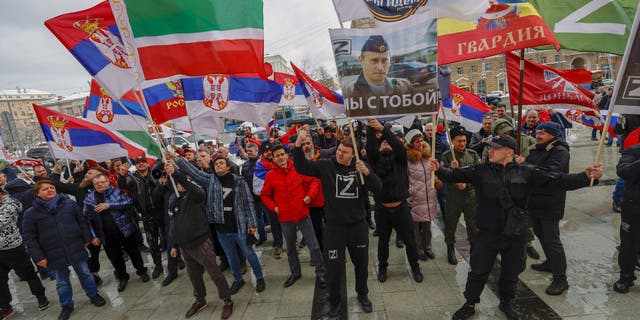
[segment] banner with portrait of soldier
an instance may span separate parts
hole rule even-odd
[[[347,116],[360,118],[407,114],[436,113],[438,103],[437,60],[437,34],[435,12],[431,10],[410,17],[403,21],[375,28],[361,29],[331,29],[330,34]]]

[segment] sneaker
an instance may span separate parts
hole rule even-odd
[[[177,266],[179,270],[181,270],[185,269],[186,266],[184,261],[185,260],[179,259],[178,264]]]
[[[560,295],[569,288],[569,285],[567,281],[566,277],[554,277],[551,284],[548,286],[545,292],[549,295]]]
[[[418,253],[418,259],[423,261],[427,261],[428,260],[428,256],[423,252],[419,252],[421,253]]]
[[[203,309],[207,307],[207,305],[206,301],[197,301],[193,303],[189,310],[185,313],[185,317],[188,318],[196,314]]]
[[[163,281],[162,284],[163,288],[165,286],[167,286],[173,282],[177,277],[177,274],[170,273]]]
[[[148,272],[146,272],[140,275],[140,280],[141,278],[142,282],[146,282],[150,281],[150,278]]]
[[[379,267],[378,271],[378,275],[377,278],[379,282],[385,282],[387,279],[387,268],[385,267]]]
[[[427,248],[429,249],[425,249],[425,255],[430,259],[435,259],[435,255],[432,250],[431,248]]]
[[[7,318],[15,313],[15,310],[11,307],[10,307],[7,309],[4,308],[0,309],[0,315],[2,320],[6,319]]]
[[[163,267],[160,265],[156,265],[153,270],[152,273],[151,277],[154,279],[157,279],[163,272]]]
[[[70,306],[65,306],[67,307],[62,307],[62,309],[57,319],[58,320],[67,320],[69,319],[71,314],[74,310],[74,307]]]
[[[619,280],[618,280],[614,283],[613,288],[616,292],[625,294],[629,292],[629,288],[635,285],[633,279],[635,279],[635,277],[630,278],[626,277],[620,277]]]
[[[46,296],[44,295],[37,297],[38,307],[40,311],[47,309],[50,305],[50,303]]]
[[[551,273],[552,271],[550,264],[548,261],[543,261],[545,262],[539,263],[531,264],[531,268],[537,271]]]
[[[257,293],[259,293],[265,290],[266,286],[264,279],[265,278],[259,278],[261,279],[257,279],[256,283],[256,287],[255,289]]]
[[[223,307],[221,314],[221,319],[228,319],[231,315],[233,312],[233,302],[229,300],[230,301],[225,301]]]
[[[404,244],[403,243],[400,239],[396,239],[396,243],[395,244],[397,248],[404,248]]]
[[[98,307],[104,306],[106,303],[105,299],[101,296],[98,294],[97,294],[92,297],[90,297],[90,302],[94,305]]]
[[[96,286],[100,286],[103,282],[103,281],[100,276],[99,276],[97,272],[93,272],[95,273],[92,273]]]
[[[282,248],[280,247],[274,247],[273,252],[274,258],[276,259],[280,259],[282,254]]]
[[[476,306],[472,305],[465,304],[453,314],[452,319],[453,320],[465,320],[469,318],[475,314],[475,307]]]
[[[536,249],[531,245],[529,244],[526,249],[527,254],[530,258],[538,260],[539,258],[540,260],[540,256]]]
[[[371,313],[373,310],[372,304],[367,295],[358,295],[357,299],[360,304],[363,311],[363,312],[367,313]]]
[[[421,272],[419,267],[416,268],[412,270],[413,279],[418,283],[424,282],[423,281],[424,278],[422,273]]]
[[[230,288],[230,294],[235,294],[244,286],[245,282],[244,280],[239,280],[241,281],[235,281],[233,282],[231,287]]]
[[[516,320],[520,319],[520,317],[518,313],[512,308],[511,303],[507,301],[500,302],[499,309],[500,310],[501,310],[505,315],[508,320]]]

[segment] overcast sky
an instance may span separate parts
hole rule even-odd
[[[0,89],[30,88],[65,95],[88,90],[89,75],[65,48],[44,26],[44,21],[58,15],[88,8],[100,2],[99,0],[22,0],[18,1],[0,1],[0,34],[2,34],[2,46],[0,52]],[[334,74],[335,69],[328,32],[328,28],[340,28],[331,0],[264,0],[265,54],[279,54],[299,65],[306,59],[313,64],[324,65]]]

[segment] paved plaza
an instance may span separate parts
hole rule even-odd
[[[561,296],[549,296],[544,293],[552,275],[531,270],[528,265],[539,261],[528,259],[526,270],[520,275],[519,292],[514,305],[524,315],[523,319],[637,319],[640,312],[640,288],[634,286],[626,296],[615,292],[610,288],[618,275],[616,246],[619,238],[618,231],[621,216],[611,211],[611,194],[615,177],[615,166],[619,156],[617,147],[605,147],[602,160],[606,168],[602,185],[568,192],[565,218],[561,222],[561,233],[567,255],[569,290]],[[371,314],[361,313],[354,289],[352,265],[348,262],[346,292],[348,296],[341,319],[450,319],[451,315],[464,301],[463,292],[468,269],[468,246],[462,224],[457,231],[459,263],[456,267],[447,263],[443,235],[437,224],[433,224],[435,260],[420,261],[425,282],[418,284],[412,280],[403,249],[398,249],[391,243],[388,278],[384,284],[376,280],[377,261],[376,257],[377,237],[370,236],[369,288],[374,310]],[[73,279],[75,307],[71,319],[83,320],[120,319],[145,320],[184,319],[184,314],[194,300],[191,287],[185,270],[181,270],[176,281],[167,287],[161,287],[162,277],[143,284],[128,265],[132,277],[126,290],[121,293],[117,292],[112,268],[103,250],[100,275],[105,281],[99,288],[108,303],[102,308],[93,307],[83,293],[77,279]],[[282,284],[289,274],[285,253],[280,260],[273,259],[269,241],[256,249],[264,270],[267,289],[258,295],[254,292],[255,279],[248,273],[244,277],[251,280],[233,298],[235,305],[232,319],[323,319],[326,312],[326,291],[316,288],[313,268],[306,248],[300,250],[304,276],[290,288],[284,289]],[[54,281],[44,281],[52,306],[44,311],[39,311],[34,297],[30,295],[26,283],[12,283],[16,278],[12,272],[11,280],[15,315],[10,319],[55,319],[60,310]],[[576,128],[571,139],[571,168],[573,172],[582,170],[595,160],[596,142],[589,140],[590,131]],[[498,299],[495,292],[496,278],[492,276],[489,285],[484,291],[474,319],[505,319],[497,307]],[[206,275],[209,306],[191,319],[220,319],[221,305],[213,284]],[[148,266],[152,267],[151,256],[145,256]],[[231,274],[226,270],[225,276],[231,282]],[[542,253],[539,242],[534,245]]]

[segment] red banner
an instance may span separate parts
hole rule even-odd
[[[558,107],[588,110],[593,112],[599,114],[598,106],[592,101],[594,94],[581,86],[567,80],[563,75],[573,72],[570,70],[559,70],[537,63],[525,60],[524,65],[523,99],[521,104],[534,106],[539,105],[545,106],[554,105]],[[508,81],[510,92],[510,100],[512,105],[518,104],[519,86],[520,75],[519,72],[519,65],[520,61],[519,57],[511,53],[507,53],[506,57],[508,77]]]

